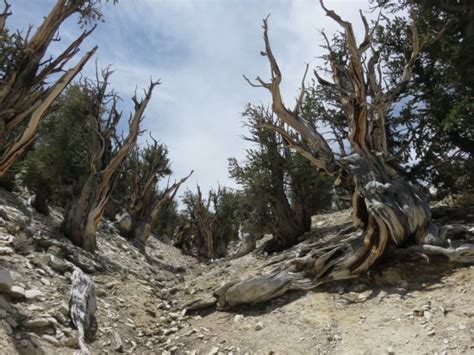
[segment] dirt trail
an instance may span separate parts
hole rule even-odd
[[[25,292],[16,295],[0,290],[0,354],[73,354],[77,349],[77,335],[67,319],[67,305],[71,271],[57,266],[74,263],[91,274],[97,286],[98,306],[98,332],[89,345],[93,354],[112,354],[118,351],[135,354],[380,354],[443,354],[474,353],[474,267],[457,267],[438,260],[426,261],[382,262],[371,274],[357,280],[335,283],[307,293],[292,293],[266,303],[227,311],[208,310],[185,315],[183,308],[190,300],[208,297],[222,282],[268,270],[272,257],[249,255],[233,261],[219,260],[209,265],[200,264],[195,259],[181,254],[179,250],[156,239],[150,240],[147,259],[112,230],[102,228],[98,238],[99,250],[95,256],[75,248],[56,231],[61,216],[56,211],[50,219],[33,213],[33,236],[28,236],[23,225],[31,213],[24,206],[25,200],[0,190],[1,203],[0,244],[0,268],[11,273],[14,285]],[[314,224],[317,228],[312,237],[316,238],[347,226],[349,219],[347,211],[316,217]],[[25,297],[26,291],[40,291],[35,297]],[[120,337],[121,347],[114,339],[114,334]],[[51,263],[53,255],[57,263]]]

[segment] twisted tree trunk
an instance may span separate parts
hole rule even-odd
[[[282,77],[269,43],[267,19],[264,20],[265,55],[269,58],[272,82],[268,83],[257,77],[258,84],[250,84],[268,89],[272,94],[273,108],[280,120],[298,133],[299,137],[267,121],[264,126],[280,133],[290,145],[313,163],[320,170],[337,177],[336,181],[351,190],[354,225],[361,230],[358,234],[347,236],[338,236],[308,246],[300,256],[280,266],[268,274],[229,282],[215,291],[219,307],[227,307],[245,303],[261,302],[278,296],[289,290],[313,288],[325,282],[356,277],[370,269],[380,258],[389,243],[400,246],[409,242],[446,245],[447,232],[431,222],[431,211],[424,198],[408,183],[402,179],[386,161],[389,156],[385,130],[385,120],[393,101],[406,87],[410,79],[412,66],[420,49],[416,28],[412,25],[413,52],[406,64],[400,81],[395,87],[382,89],[382,78],[375,73],[381,73],[376,68],[379,58],[378,51],[374,52],[368,63],[364,63],[363,53],[372,47],[370,33],[366,19],[361,15],[366,31],[364,41],[357,45],[351,24],[343,20],[333,11],[326,9],[321,1],[322,6],[328,16],[344,28],[348,59],[345,65],[335,61],[336,56],[330,56],[333,75],[332,83],[316,75],[321,84],[329,86],[336,94],[346,116],[349,129],[349,141],[352,152],[343,158],[337,159],[323,136],[299,117],[299,111],[304,93],[304,79],[300,96],[294,109],[290,110],[284,106],[279,87]],[[472,261],[473,249],[472,245],[447,254]]]

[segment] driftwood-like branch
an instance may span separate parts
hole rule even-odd
[[[72,282],[71,287],[69,305],[69,315],[72,322],[78,331],[79,337],[79,344],[82,354],[91,354],[86,343],[86,339],[96,326],[96,319],[95,314],[97,307],[95,285],[92,279],[81,271],[81,269],[76,268],[71,277]]]

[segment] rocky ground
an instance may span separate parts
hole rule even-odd
[[[411,255],[397,256],[397,262],[385,260],[370,274],[358,280],[335,283],[308,293],[291,293],[268,303],[224,311],[216,311],[213,307],[191,312],[193,302],[211,300],[212,291],[224,281],[266,271],[284,255],[269,257],[250,255],[231,261],[221,260],[205,265],[154,238],[149,241],[147,259],[121,237],[105,225],[98,234],[99,251],[93,255],[74,247],[56,231],[62,216],[55,210],[49,219],[30,211],[22,198],[0,190],[0,354],[71,354],[77,351],[77,331],[69,324],[68,303],[71,273],[77,266],[92,276],[97,288],[97,332],[89,344],[92,354],[124,352],[135,354],[285,354],[443,354],[474,353],[474,301],[474,266],[452,265],[440,259],[429,260]],[[315,217],[314,223],[316,230],[308,238],[319,238],[349,226],[349,212],[338,212]],[[472,221],[472,210],[464,209],[460,216]],[[286,254],[295,253],[297,246]]]

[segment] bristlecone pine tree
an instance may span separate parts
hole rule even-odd
[[[80,195],[72,204],[66,213],[62,228],[65,235],[75,244],[91,252],[96,249],[96,228],[102,216],[116,180],[119,175],[119,170],[129,151],[133,148],[140,133],[140,125],[143,119],[144,112],[150,100],[154,88],[159,82],[151,82],[142,100],[138,101],[135,95],[132,99],[134,103],[134,112],[129,119],[129,128],[127,137],[121,141],[116,134],[116,128],[122,115],[117,109],[118,96],[108,88],[111,71],[105,70],[102,74],[102,79],[97,75],[97,82],[86,81],[85,87],[90,93],[91,98],[90,117],[95,132],[92,136],[91,148],[92,154],[90,174],[82,188]]]
[[[332,182],[329,178],[318,173],[308,161],[293,151],[288,147],[279,133],[263,128],[260,123],[265,121],[278,124],[271,110],[261,106],[255,106],[249,105],[243,115],[250,134],[245,139],[254,143],[255,147],[247,150],[245,162],[238,163],[236,159],[229,159],[229,168],[230,176],[243,186],[246,193],[252,200],[252,209],[256,212],[263,209],[268,213],[260,220],[265,224],[257,227],[258,220],[247,221],[254,224],[250,228],[263,229],[267,233],[271,233],[274,237],[261,245],[258,251],[270,253],[278,252],[286,249],[297,243],[299,237],[311,229],[311,216],[326,207],[330,207]]]
[[[146,255],[146,242],[151,233],[156,232],[158,227],[171,227],[167,224],[173,221],[166,220],[167,214],[171,212],[170,208],[180,187],[191,175],[193,171],[187,176],[162,190],[157,187],[160,180],[172,174],[167,147],[150,136],[152,143],[148,142],[144,147],[136,147],[132,150],[124,163],[123,171],[112,196],[114,208],[118,206],[130,216],[130,225],[118,223],[120,233],[132,240],[133,244]]]
[[[298,257],[281,265],[272,272],[264,275],[229,282],[215,291],[218,307],[228,307],[243,303],[254,303],[278,296],[289,290],[313,288],[324,282],[352,278],[365,272],[377,262],[389,244],[399,246],[410,241],[424,245],[424,250],[429,252],[438,251],[455,260],[474,260],[473,245],[452,249],[444,249],[449,231],[432,223],[429,206],[416,190],[399,176],[394,168],[390,166],[386,132],[388,112],[399,95],[409,84],[413,66],[424,43],[420,43],[414,17],[411,25],[412,37],[412,51],[406,61],[402,75],[395,86],[385,87],[381,73],[377,43],[373,42],[367,19],[361,14],[365,29],[365,36],[361,44],[357,43],[351,23],[344,20],[332,10],[328,10],[321,0],[321,5],[327,15],[343,28],[347,57],[342,61],[329,53],[333,81],[323,79],[316,73],[319,83],[331,88],[336,95],[345,115],[349,129],[350,152],[342,158],[336,156],[327,141],[317,129],[301,119],[300,110],[305,91],[303,87],[294,108],[290,109],[284,105],[280,90],[282,75],[269,41],[267,17],[263,23],[265,47],[263,55],[268,58],[271,69],[271,79],[268,83],[258,77],[256,87],[263,87],[271,93],[273,110],[281,122],[288,126],[285,130],[268,122],[263,124],[269,129],[276,130],[299,152],[307,158],[319,169],[329,175],[336,177],[336,182],[345,185],[352,194],[353,223],[362,231],[358,234],[334,236],[332,241],[317,242],[302,249]],[[331,53],[331,47],[328,40],[328,48]]]
[[[45,60],[45,54],[60,26],[67,18],[76,13],[81,16],[81,20],[94,19],[102,17],[97,6],[98,1],[78,1],[58,0],[55,5],[32,36],[21,37],[20,33],[12,33],[6,27],[6,19],[11,15],[9,11],[10,5],[6,1],[4,10],[0,15],[0,39],[1,43],[0,68],[0,176],[4,175],[11,166],[27,149],[34,141],[40,123],[54,101],[77,74],[96,51],[97,47],[86,53],[75,66],[67,70],[57,79],[51,78],[53,74],[62,72],[64,67],[79,52],[79,47],[84,40],[94,29],[85,31],[59,55]]]
[[[203,195],[199,186],[197,186],[197,192],[186,191],[183,198],[183,202],[185,206],[184,214],[187,219],[185,223],[189,221],[189,228],[184,228],[177,233],[187,233],[186,237],[191,237],[190,233],[195,234],[193,240],[180,240],[180,244],[184,244],[189,243],[191,247],[196,247],[196,256],[208,259],[220,258],[227,255],[227,247],[229,242],[233,239],[237,239],[239,224],[242,222],[239,209],[239,205],[241,201],[239,193],[226,188],[219,186],[217,191],[213,190],[208,191],[207,198]],[[178,240],[185,236],[177,235]],[[183,250],[187,252],[190,250]]]
[[[147,239],[157,226],[161,213],[165,207],[173,201],[180,187],[193,173],[193,170],[185,177],[169,186],[162,191],[158,191],[159,171],[163,161],[163,155],[158,142],[153,140],[154,143],[145,150],[145,162],[144,169],[141,174],[137,174],[137,179],[134,185],[135,191],[133,195],[136,197],[131,207],[132,224],[128,235],[138,249],[144,253]]]

